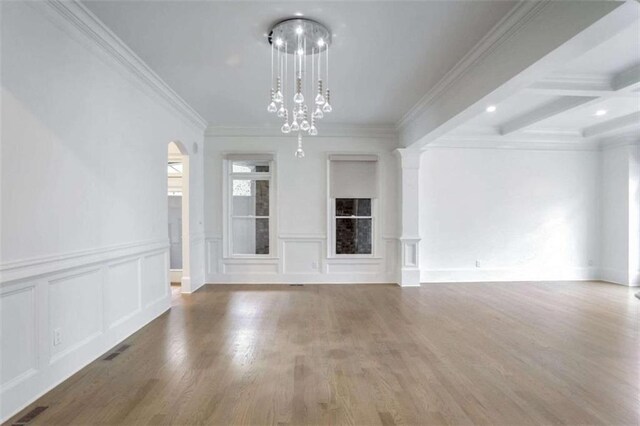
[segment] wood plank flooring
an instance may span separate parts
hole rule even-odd
[[[406,289],[388,285],[309,285],[302,287],[267,285],[209,285],[192,295],[175,294],[171,310],[123,342],[132,346],[111,361],[96,360],[9,421],[9,425],[38,404],[50,406],[30,424],[63,425],[119,424],[178,425],[203,424],[297,425],[310,424],[396,425],[405,424],[488,424],[511,425],[564,424],[640,425],[640,302],[630,288],[598,282],[562,282],[554,283],[476,283],[432,284]]]

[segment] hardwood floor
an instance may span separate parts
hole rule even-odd
[[[9,421],[14,421],[37,405],[50,406],[29,425],[108,424],[257,424],[350,424],[369,425],[418,424],[490,424],[513,425],[544,424],[640,424],[640,301],[634,297],[635,290],[610,283],[479,283],[431,284],[405,290],[392,285],[208,286],[189,296],[174,294],[174,308],[123,342],[131,346],[111,361],[96,360]]]

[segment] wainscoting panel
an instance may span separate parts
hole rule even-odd
[[[141,281],[140,260],[136,258],[111,264],[107,268],[107,278],[105,288],[105,304],[107,327],[112,328],[140,310],[141,306]]]
[[[274,263],[242,261],[243,262],[224,262],[223,265],[224,274],[258,275],[267,274],[268,275],[278,273],[278,264]]]
[[[163,239],[124,245],[37,259],[29,259],[0,265],[0,329],[2,354],[0,368],[0,422],[5,420],[171,307],[168,277],[168,241]]]
[[[282,244],[283,262],[283,273],[288,274],[313,274],[320,272],[322,259],[323,241],[300,241],[284,240]]]
[[[349,284],[372,283],[396,283],[397,261],[399,250],[397,238],[383,237],[379,252],[374,258],[327,258],[326,235],[295,234],[279,235],[277,241],[277,257],[269,258],[224,258],[222,254],[222,239],[218,236],[207,236],[206,245],[207,283],[280,283],[285,284],[300,283]]]
[[[72,352],[101,334],[103,329],[103,307],[102,282],[103,276],[99,267],[49,280],[49,322],[51,331],[50,336],[52,343],[50,362],[54,362],[66,354]],[[59,343],[53,339],[57,329],[59,333]]]
[[[2,337],[0,341],[0,348],[2,356],[0,356],[0,383],[2,387],[9,389],[35,372],[37,368],[36,359],[37,337],[37,328],[35,282],[28,282],[5,287],[0,295],[0,319],[2,326]]]
[[[383,271],[381,270],[382,262],[381,260],[375,263],[356,261],[335,263],[331,262],[327,266],[328,273],[343,274],[365,274],[382,275]]]
[[[161,252],[145,256],[142,260],[142,305],[146,307],[167,296],[171,284],[169,281],[169,270],[166,266],[169,264],[166,252]]]

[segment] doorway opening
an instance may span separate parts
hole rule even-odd
[[[167,169],[168,230],[169,244],[169,274],[172,292],[190,293],[189,260],[189,159],[186,151],[180,142],[174,140],[168,144]]]

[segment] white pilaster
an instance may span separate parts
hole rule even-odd
[[[420,286],[419,245],[420,240],[419,229],[419,174],[421,151],[403,148],[399,148],[395,152],[400,162],[401,176],[401,196],[400,209],[401,229],[400,244],[401,248],[400,259],[400,273],[398,279],[398,284],[403,287]]]

